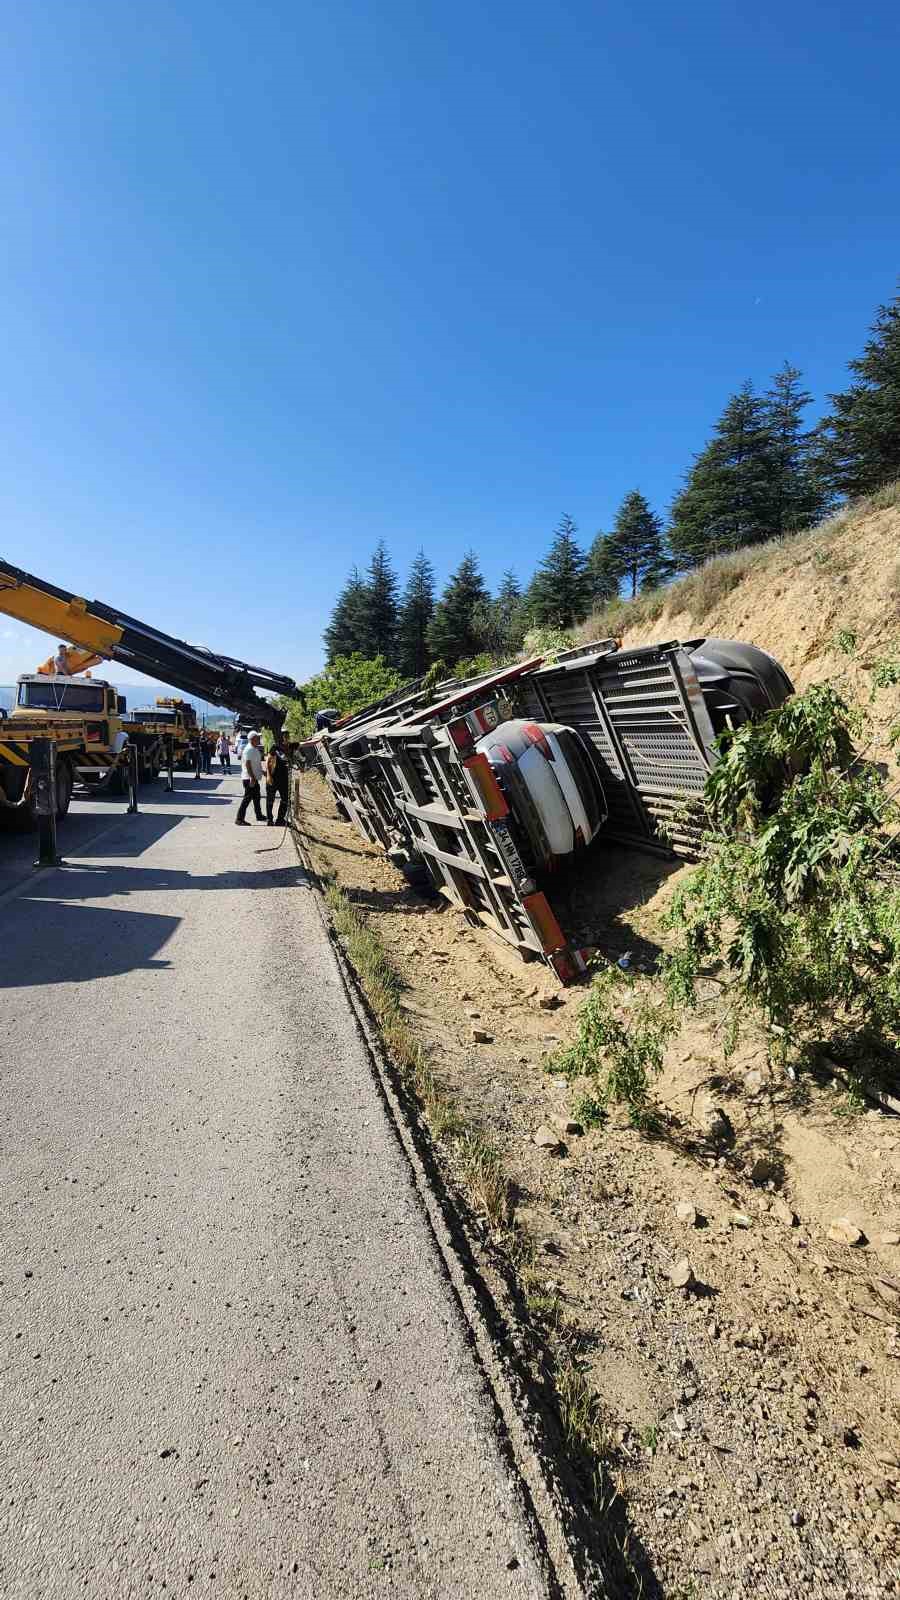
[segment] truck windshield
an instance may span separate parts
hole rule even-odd
[[[18,687],[18,706],[34,709],[88,713],[103,713],[106,708],[106,692],[103,687],[89,684],[59,684],[50,676],[40,682],[21,682]]]
[[[176,719],[174,711],[160,710],[156,708],[140,708],[129,714],[129,720],[144,723],[164,724],[169,725],[174,724]]]

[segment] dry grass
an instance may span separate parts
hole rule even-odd
[[[511,1193],[498,1150],[480,1132],[460,1116],[452,1100],[441,1091],[421,1044],[415,1038],[405,1018],[400,1001],[403,985],[377,933],[333,880],[323,886],[334,926],[341,938],[392,1057],[420,1105],[433,1138],[451,1143],[456,1168],[473,1205],[496,1231],[508,1228],[511,1216]]]
[[[411,1032],[401,1008],[402,981],[376,931],[334,880],[322,883],[332,919],[392,1056],[421,1108],[433,1138],[441,1142],[474,1210],[484,1218],[520,1283],[542,1351],[541,1360],[551,1380],[567,1453],[579,1464],[593,1511],[603,1517],[619,1497],[606,1469],[612,1443],[599,1396],[591,1385],[577,1346],[577,1332],[569,1322],[559,1293],[546,1280],[534,1239],[514,1221],[512,1189],[499,1150],[482,1131],[465,1121],[437,1084],[424,1051]],[[616,1541],[619,1556],[635,1582],[634,1593],[641,1593],[641,1581],[630,1562],[627,1533],[623,1542]]]
[[[341,936],[348,955],[355,969],[369,1004],[378,1021],[385,1039],[395,1060],[413,1080],[425,1070],[423,1051],[405,1022],[400,1003],[402,984],[380,939],[348,897],[335,883],[325,884],[325,898],[331,912],[334,927]]]
[[[567,1444],[571,1448],[577,1448],[590,1460],[599,1463],[609,1451],[608,1429],[599,1397],[589,1382],[582,1364],[567,1352],[561,1354],[556,1363],[554,1377]]]
[[[481,1133],[470,1127],[458,1140],[456,1154],[461,1175],[470,1199],[477,1210],[483,1214],[494,1230],[507,1229],[511,1219],[511,1195],[509,1182],[504,1172],[499,1152]]]
[[[663,588],[651,590],[630,600],[616,600],[592,614],[577,630],[577,641],[582,642],[632,632],[658,620],[666,612],[673,615],[686,611],[697,625],[747,577],[776,562],[787,553],[797,558],[806,547],[818,566],[827,566],[831,560],[830,547],[855,519],[900,504],[900,484],[899,480],[838,510],[818,524],[799,533],[715,557]],[[900,567],[898,563],[897,585],[900,590]]]

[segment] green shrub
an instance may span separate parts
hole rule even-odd
[[[711,1015],[727,1058],[747,1026],[764,1033],[772,1061],[801,1060],[825,1039],[840,1048],[862,1076],[898,1066],[900,1020],[900,809],[880,770],[860,761],[853,748],[866,723],[828,683],[814,686],[758,722],[746,725],[723,741],[721,759],[708,780],[704,798],[705,830],[701,861],[676,891],[662,925],[672,942],[652,983],[609,966],[594,980],[572,1045],[551,1062],[552,1070],[597,1082],[578,1107],[582,1121],[597,1124],[611,1100],[624,1101],[636,1126],[649,1125],[653,1083],[684,1016],[698,1010],[698,978],[715,978],[716,997]]]
[[[675,1009],[696,1003],[695,979],[710,964],[721,974],[722,996],[717,1005],[727,1051],[733,1046],[745,1021],[765,1026],[773,1055],[785,1058],[838,1031],[850,1045],[893,1055],[900,1035],[900,878],[894,841],[900,813],[881,772],[855,759],[852,740],[864,730],[862,715],[849,708],[831,684],[816,685],[755,724],[746,725],[728,740],[706,787],[707,834],[701,862],[674,897],[664,925],[676,936],[675,948],[660,964],[663,993]]]
[[[636,1120],[647,1110],[653,1080],[661,1070],[666,1045],[678,1026],[669,1000],[656,996],[647,982],[612,965],[601,970],[592,983],[588,998],[579,1015],[578,1030],[573,1044],[550,1060],[550,1069],[571,1079],[582,1078],[596,1079],[598,1087],[579,1102],[578,1117],[588,1125],[598,1125],[611,1102],[624,1102]]]
[[[348,657],[338,657],[320,673],[300,686],[302,700],[280,697],[279,704],[286,714],[284,726],[286,737],[295,740],[307,738],[315,729],[315,712],[334,706],[343,715],[353,714],[400,688],[403,681],[399,674],[380,657],[370,658],[355,653]]]
[[[573,647],[574,643],[574,635],[564,630],[547,626],[543,627],[536,626],[526,632],[523,644],[523,652],[526,658],[540,655],[551,659],[556,655]]]
[[[501,656],[488,652],[481,652],[480,654],[459,660],[453,668],[453,676],[461,680],[483,676],[500,670],[503,666],[508,664],[507,660]]]
[[[871,693],[872,699],[878,690],[890,687],[895,687],[900,681],[900,656],[895,649],[891,654],[881,658],[874,663],[871,674]]]

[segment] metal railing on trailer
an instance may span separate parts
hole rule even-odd
[[[316,737],[322,770],[342,810],[368,841],[402,859],[423,863],[435,887],[467,913],[526,955],[542,956],[566,982],[585,970],[585,959],[567,938],[531,863],[527,832],[477,741],[511,717],[531,717],[538,726],[560,725],[578,734],[604,796],[608,816],[596,836],[684,856],[695,855],[700,835],[690,807],[699,800],[717,756],[716,733],[785,699],[792,686],[776,662],[754,647],[714,640],[662,644],[626,650],[607,640],[567,652],[548,665],[539,658],[463,684],[455,683],[434,703],[421,689],[406,698],[368,711]]]
[[[528,715],[574,727],[591,746],[609,809],[603,836],[675,853],[693,854],[699,834],[690,820],[690,802],[699,800],[716,757],[715,731],[689,651],[675,642],[629,650],[591,646],[532,673],[521,683],[519,705]]]
[[[338,803],[366,840],[395,855],[424,865],[435,888],[461,909],[526,955],[548,960],[566,981],[585,969],[582,956],[568,944],[549,903],[522,857],[510,808],[487,759],[475,751],[476,738],[511,714],[516,684],[541,663],[539,657],[469,681],[445,684],[437,701],[421,691],[403,701],[360,716],[316,738],[322,769]]]

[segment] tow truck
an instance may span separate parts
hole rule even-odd
[[[7,817],[28,807],[31,798],[30,773],[30,744],[36,739],[49,739],[56,745],[56,815],[65,815],[76,787],[94,791],[124,792],[124,759],[129,741],[123,722],[124,699],[105,681],[68,675],[49,676],[39,672],[18,677],[16,703],[4,723],[0,743],[0,802]]]
[[[280,730],[284,717],[279,707],[256,690],[296,698],[300,693],[293,679],[166,634],[103,602],[88,600],[0,560],[0,611],[69,644],[62,673],[55,657],[19,680],[16,704],[0,728],[0,820],[31,819],[34,811],[34,788],[31,777],[31,745],[38,740],[51,740],[56,752],[56,815],[66,813],[77,781],[90,788],[118,787],[130,748],[146,749],[158,731],[148,724],[127,719],[125,702],[109,682],[82,676],[102,661],[114,661],[252,721],[255,726]],[[189,729],[183,701],[176,716],[176,726]]]

